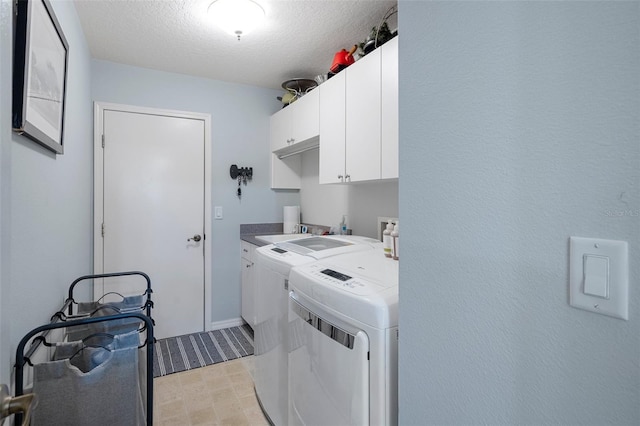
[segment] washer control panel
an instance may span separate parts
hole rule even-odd
[[[375,288],[372,284],[360,278],[350,276],[335,270],[319,265],[309,265],[303,267],[307,273],[314,277],[316,282],[335,287],[360,295],[370,294]]]
[[[321,271],[321,273],[332,277],[338,280],[343,282],[347,281],[353,277],[348,276],[335,271],[330,269],[325,269]]]

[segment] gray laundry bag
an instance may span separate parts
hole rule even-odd
[[[33,391],[38,397],[39,402],[32,414],[31,425],[63,426],[102,426],[129,425],[134,426],[146,424],[144,380],[140,379],[144,373],[138,346],[139,337],[137,332],[115,336],[112,342],[101,346],[88,346],[82,342],[71,342],[67,344],[59,344],[56,349],[53,361],[38,364],[34,366],[33,381]]]
[[[71,327],[67,329],[67,339],[70,341],[79,341],[90,335],[98,333],[121,334],[130,332],[136,330],[142,326],[142,322],[139,318],[131,317],[124,318],[81,325]],[[94,302],[84,302],[78,304],[78,314],[68,318],[73,319],[92,317],[99,317],[115,315],[123,313],[142,313],[142,296],[126,297],[123,302],[112,302],[108,303]]]

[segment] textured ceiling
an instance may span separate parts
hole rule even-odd
[[[240,41],[216,27],[210,22],[206,12],[211,0],[74,0],[93,58],[159,70],[270,88],[280,88],[283,81],[295,78],[312,78],[329,70],[335,53],[339,50],[364,41],[373,26],[377,26],[396,1],[368,0],[256,0],[266,11],[266,21],[263,26],[244,36]],[[397,28],[397,13],[387,21],[392,30]]]

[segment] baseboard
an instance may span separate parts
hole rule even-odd
[[[235,318],[237,319],[233,319],[227,320],[214,322],[210,323],[210,327],[209,331],[212,330],[216,330],[243,325],[245,323],[243,319],[241,318]]]

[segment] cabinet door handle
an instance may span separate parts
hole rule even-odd
[[[343,179],[343,175],[338,175],[338,179],[341,181],[345,181]]]
[[[345,175],[345,182],[347,179],[350,183],[351,179],[350,175],[346,174],[348,175]]]

